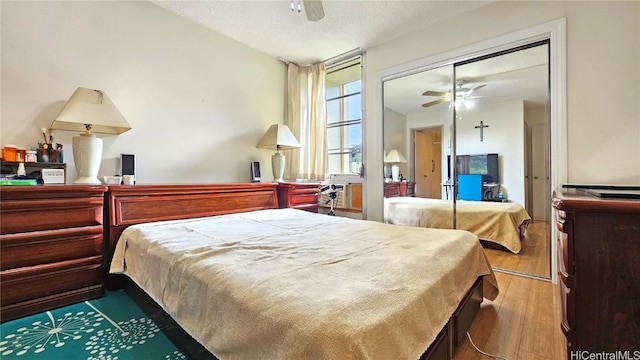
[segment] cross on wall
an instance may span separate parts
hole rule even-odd
[[[475,126],[476,129],[480,129],[480,140],[482,143],[483,139],[483,129],[489,127],[489,125],[485,125],[484,126],[483,121],[480,121],[480,125],[479,126]]]

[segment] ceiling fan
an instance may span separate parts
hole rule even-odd
[[[302,0],[307,18],[310,21],[318,21],[325,17],[323,6],[321,0]],[[297,0],[297,4],[294,4],[294,0],[291,0],[291,10],[295,12],[296,8],[298,13],[302,12],[301,0]]]
[[[474,92],[486,86],[486,84],[479,85],[473,88],[464,87],[464,83],[461,82],[457,84],[456,93],[456,98],[453,104],[457,107],[464,103],[471,105],[468,99],[477,98],[482,96],[471,96]],[[435,91],[430,91],[426,91],[421,95],[425,96],[429,96],[440,97],[440,99],[422,104],[422,107],[428,107],[436,105],[442,103],[447,102],[451,102],[453,94],[452,91],[447,92]]]

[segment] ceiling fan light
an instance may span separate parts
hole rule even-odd
[[[472,91],[471,89],[467,88],[460,88],[456,89],[456,97],[465,97],[470,95]]]
[[[475,104],[473,101],[465,99],[463,102],[465,108],[470,109],[474,108]]]

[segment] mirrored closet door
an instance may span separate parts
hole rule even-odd
[[[384,104],[383,132],[385,157],[385,222],[415,226],[465,229],[478,235],[494,269],[550,279],[550,220],[549,81],[549,43],[545,40],[504,51],[432,68],[420,69],[385,80],[383,84]]]

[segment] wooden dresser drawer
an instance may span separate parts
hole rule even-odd
[[[23,233],[0,235],[0,270],[4,270],[41,264],[101,255],[103,243],[103,229],[101,225]]]
[[[0,220],[0,233],[6,234],[35,231],[59,229],[82,226],[93,225],[101,225],[103,216],[103,197],[88,197],[86,198],[58,199],[32,199],[27,201],[15,200],[6,200],[2,202],[2,216]]]
[[[12,304],[33,299],[40,298],[68,291],[102,284],[101,268],[102,256],[96,256],[88,258],[78,259],[38,266],[26,267],[4,271],[0,275],[0,290],[2,294],[2,307]]]
[[[296,194],[294,193],[291,198],[291,202],[290,203],[292,207],[299,205],[317,204],[318,202],[318,196],[317,192],[310,194],[306,193]]]
[[[0,197],[2,204],[0,211],[0,321],[5,321],[62,306],[102,296],[104,292],[102,274],[103,225],[104,194],[107,188],[101,185],[56,185],[0,187]]]
[[[568,342],[571,343],[574,341],[575,328],[576,324],[575,317],[575,293],[570,289],[566,287],[564,281],[559,281],[559,291],[561,319],[561,328]]]
[[[400,186],[399,182],[389,182],[384,184],[384,197],[396,197],[400,196]]]
[[[572,228],[573,222],[570,220],[565,220],[559,219],[556,224],[558,229],[557,235],[558,249],[558,265],[560,270],[569,275],[575,275],[575,266],[574,245]]]
[[[314,212],[318,212],[319,183],[280,183],[278,186],[278,199],[280,208],[294,208]]]

